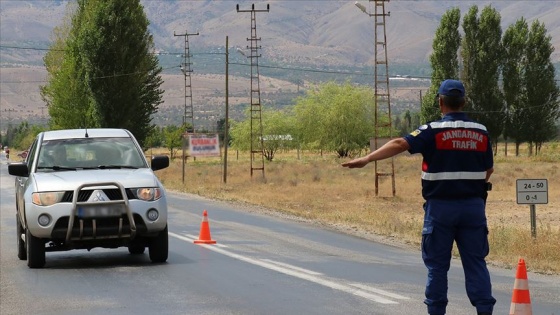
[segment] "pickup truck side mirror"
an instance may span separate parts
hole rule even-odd
[[[29,170],[27,164],[24,162],[18,162],[14,163],[10,163],[8,166],[8,171],[10,175],[18,176],[23,177],[28,177],[29,175]]]
[[[151,162],[151,169],[154,171],[166,168],[169,166],[169,157],[167,156],[162,155],[160,156],[153,156]]]

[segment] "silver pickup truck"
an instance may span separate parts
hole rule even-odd
[[[168,257],[168,237],[166,191],[153,171],[169,167],[168,156],[154,156],[149,164],[134,136],[128,130],[99,128],[47,131],[39,134],[34,141],[24,162],[8,164],[9,173],[15,176],[16,195],[18,258],[25,260],[30,268],[43,268],[46,262],[46,252],[80,249],[128,247],[130,254],[143,254],[147,246],[151,262],[165,262]]]

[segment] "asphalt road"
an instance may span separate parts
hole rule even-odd
[[[127,248],[83,250],[48,253],[44,269],[28,269],[25,262],[17,259],[15,233],[15,217],[13,179],[7,172],[5,156],[0,155],[0,314],[152,314],[408,314],[426,314],[423,296],[426,272],[418,250],[388,245],[352,236],[310,223],[272,215],[254,208],[213,201],[196,196],[168,192],[170,247],[168,263],[152,264],[147,255],[129,255]],[[534,315],[560,314],[560,277],[529,273],[529,283]],[[476,314],[466,297],[460,261],[454,259],[450,272],[448,315]],[[515,271],[491,267],[496,304],[495,314],[509,314]],[[194,245],[200,230],[203,210],[207,210],[212,238],[218,242],[214,245]]]

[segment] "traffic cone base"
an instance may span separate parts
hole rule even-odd
[[[210,233],[210,229],[206,210],[204,210],[203,213],[203,218],[199,235],[199,239],[194,241],[195,244],[214,244],[217,242],[214,240],[212,240]]]
[[[532,309],[531,305],[529,288],[528,283],[527,272],[525,262],[523,259],[519,259],[518,268],[516,274],[516,279],[515,279],[513,292],[509,315],[532,315]]]
[[[519,315],[517,314],[524,315],[532,315],[532,308],[530,304],[513,304],[513,302],[510,308],[510,315]]]

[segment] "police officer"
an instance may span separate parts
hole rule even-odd
[[[456,80],[445,80],[440,85],[437,96],[443,119],[421,126],[416,130],[402,138],[393,139],[378,149],[363,157],[343,163],[342,167],[361,168],[370,162],[388,158],[407,150],[411,153],[421,153],[423,157],[421,179],[425,213],[422,234],[422,257],[428,270],[428,278],[425,292],[428,314],[437,315],[446,314],[448,282],[447,273],[449,269],[454,240],[457,245],[464,270],[467,295],[472,305],[475,306],[479,315],[490,315],[496,301],[491,294],[491,282],[485,259],[489,251],[487,222],[485,212],[485,204],[490,177],[493,171],[493,153],[486,126],[469,119],[462,110],[465,104],[465,90],[463,84]]]

